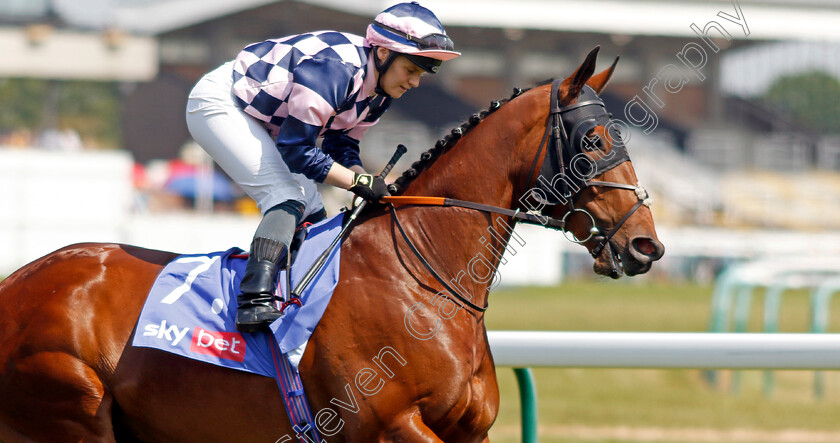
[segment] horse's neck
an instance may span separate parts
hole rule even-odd
[[[465,135],[456,145],[450,148],[404,189],[404,195],[446,197],[505,208],[512,208],[524,182],[543,129],[547,108],[539,105],[545,97],[537,91],[528,94],[506,104]],[[455,277],[459,289],[469,292],[476,304],[484,303],[487,289],[492,283],[487,276],[500,265],[502,253],[511,239],[513,224],[509,217],[460,208],[436,208],[422,207],[411,210],[408,218],[414,237],[419,239],[421,251],[433,262],[447,280]],[[514,240],[524,244],[515,236]]]

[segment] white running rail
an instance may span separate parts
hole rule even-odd
[[[730,369],[840,369],[840,334],[780,333],[666,333],[646,332],[565,332],[521,331],[487,331],[496,366],[519,367],[655,368]]]

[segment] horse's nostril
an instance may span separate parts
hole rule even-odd
[[[662,257],[665,248],[657,241],[651,238],[645,237],[636,237],[631,242],[631,254],[638,260],[644,262],[648,262],[657,260]]]
[[[649,239],[643,238],[633,240],[633,247],[637,249],[640,252],[646,255],[650,256],[655,253],[655,247]]]

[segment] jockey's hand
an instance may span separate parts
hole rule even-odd
[[[355,173],[353,183],[349,190],[364,199],[375,203],[379,201],[382,197],[390,195],[385,182],[384,178],[383,178],[369,174],[363,174]]]

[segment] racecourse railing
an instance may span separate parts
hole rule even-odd
[[[586,368],[709,369],[776,369],[831,370],[840,369],[840,334],[776,333],[667,333],[645,332],[564,332],[542,331],[488,331],[488,337],[496,366],[513,367],[519,384],[522,416],[522,443],[537,443],[537,425],[538,421],[536,387],[530,367]]]
[[[828,331],[831,298],[840,291],[840,265],[836,256],[824,256],[802,257],[793,256],[784,258],[768,258],[730,265],[718,276],[713,293],[708,330],[715,333],[732,331],[738,333],[747,332],[753,301],[763,289],[763,331],[770,333],[777,333],[783,296],[793,289],[809,289],[811,293],[810,299],[811,317],[810,324],[811,332],[823,333]],[[772,371],[764,371],[763,394],[770,396],[775,386]],[[823,394],[823,382],[821,373],[816,372],[814,379],[814,395],[820,399]],[[731,375],[730,391],[737,392],[740,385],[740,375],[737,371]],[[716,371],[707,371],[703,374],[712,385],[716,384]]]

